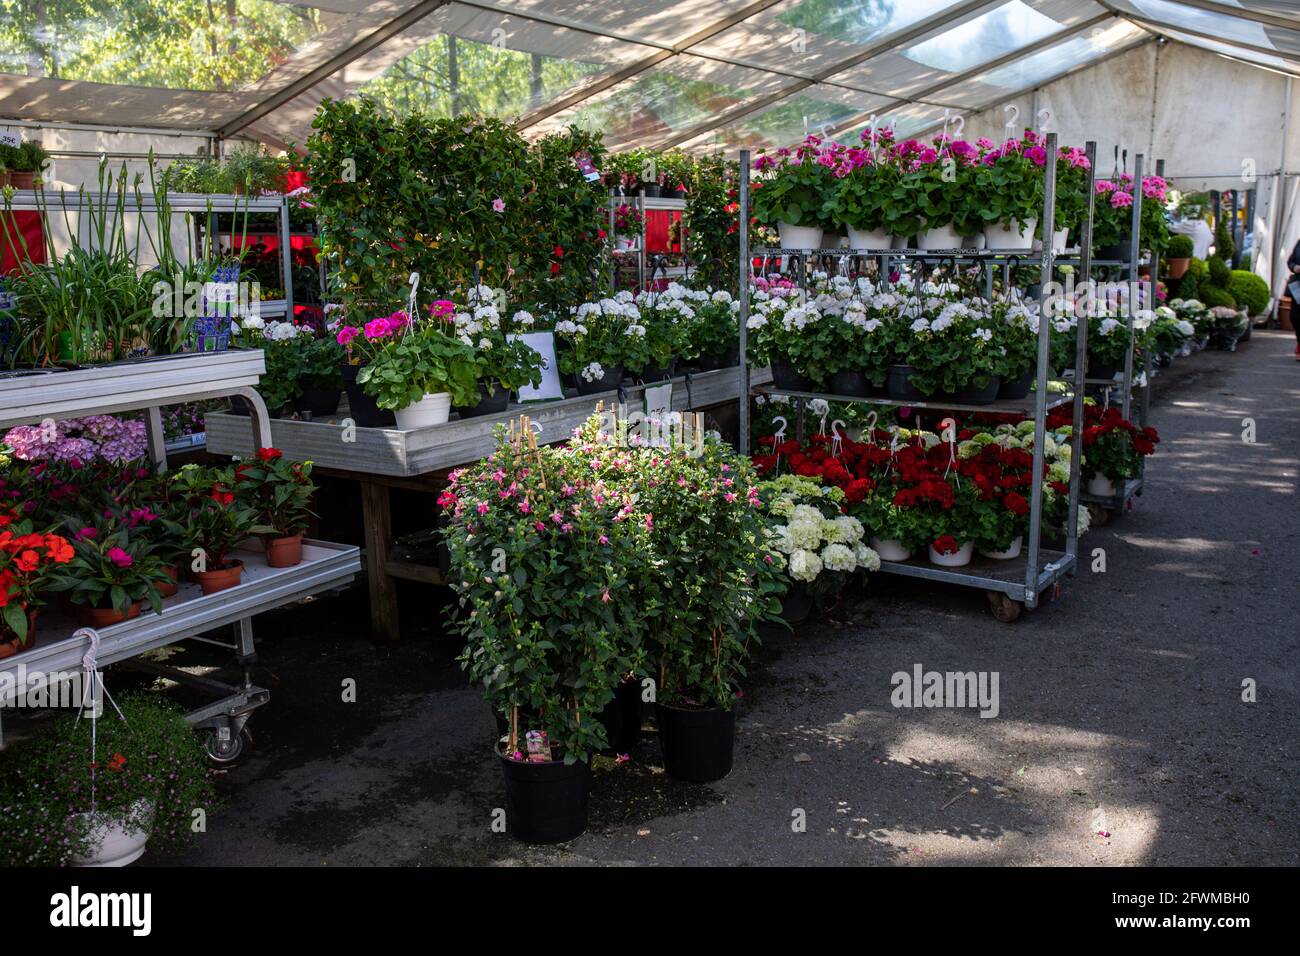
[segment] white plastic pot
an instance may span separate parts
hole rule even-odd
[[[128,832],[125,828],[121,817],[102,812],[73,814],[75,819],[88,821],[90,826],[89,843],[86,856],[74,858],[70,861],[73,865],[85,867],[122,867],[134,862],[144,853],[151,831],[154,807],[151,801],[141,800],[133,806],[134,815],[145,821],[144,827],[138,832]]]
[[[1056,254],[1061,254],[1065,252],[1068,246],[1069,228],[1054,231],[1053,236],[1053,252]]]
[[[1114,497],[1117,493],[1117,489],[1113,481],[1101,473],[1095,473],[1088,483],[1087,490],[1088,494],[1097,497]]]
[[[824,231],[822,227],[813,227],[792,225],[782,221],[778,221],[778,227],[781,249],[820,249]]]
[[[448,422],[451,405],[451,393],[442,393],[426,394],[422,399],[407,407],[395,411],[396,425],[399,430],[410,430],[432,425],[442,424]]]
[[[968,565],[972,559],[974,548],[973,542],[966,542],[960,546],[959,550],[954,554],[941,555],[934,549],[933,545],[929,546],[929,559],[932,564],[943,567],[958,567]]]
[[[1033,245],[1035,224],[1033,220],[1028,220],[1018,225],[1014,223],[998,223],[984,227],[984,236],[987,249],[1003,251],[1030,251]]]
[[[849,225],[848,230],[849,248],[854,250],[869,249],[890,249],[892,238],[883,227],[872,230],[859,230]]]
[[[619,251],[629,251],[635,248],[635,240],[628,238],[620,238],[616,240],[616,249]]]
[[[918,248],[926,250],[935,249],[955,249],[962,248],[962,240],[951,223],[944,226],[930,229],[918,235]]]
[[[905,561],[910,559],[913,552],[896,539],[880,539],[872,535],[869,539],[870,547],[877,552],[881,560],[888,561]]]
[[[906,236],[892,236],[889,247],[894,250],[902,250],[907,249],[910,237]]]
[[[1005,551],[999,551],[981,550],[980,553],[983,557],[996,560],[1011,560],[1017,558],[1021,553],[1023,541],[1023,536],[1017,536]]]

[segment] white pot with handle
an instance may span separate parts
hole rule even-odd
[[[89,841],[85,856],[75,857],[70,861],[72,865],[84,867],[123,867],[135,861],[144,853],[151,831],[155,808],[151,801],[139,800],[132,806],[132,816],[143,824],[139,830],[128,830],[122,816],[105,812],[81,813],[73,814],[72,819],[88,826]]]
[[[405,408],[395,411],[396,425],[399,430],[409,430],[446,423],[449,419],[451,404],[451,394],[446,392],[423,395],[422,399]]]
[[[1032,219],[1019,224],[1008,222],[991,224],[984,228],[985,245],[988,250],[1009,251],[1028,251],[1033,248],[1035,223]]]
[[[912,551],[896,539],[881,539],[872,535],[868,540],[872,549],[876,551],[882,561],[905,561],[911,559]]]
[[[932,228],[918,235],[918,248],[925,250],[940,249],[957,249],[963,247],[963,242],[952,223],[943,226]]]
[[[869,249],[873,250],[891,248],[892,238],[882,226],[872,230],[859,230],[849,225],[848,232],[849,248],[854,250]]]
[[[780,245],[782,249],[817,249],[821,248],[824,229],[819,226],[804,226],[792,225],[783,221],[778,221],[778,230],[780,238]]]
[[[960,545],[957,552],[949,554],[941,554],[930,544],[929,549],[929,559],[932,564],[943,567],[961,567],[969,564],[972,558],[974,549],[972,540]]]
[[[1099,473],[1095,473],[1089,481],[1087,488],[1088,494],[1097,497],[1109,498],[1114,497],[1118,493],[1114,482],[1103,474]]]
[[[1016,558],[1021,554],[1023,541],[1023,536],[1017,536],[1011,543],[1007,549],[1003,551],[981,550],[979,553],[984,557],[996,560],[1011,560]]]

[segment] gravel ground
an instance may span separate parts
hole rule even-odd
[[[588,833],[562,847],[530,848],[490,831],[491,814],[505,799],[499,770],[489,751],[492,717],[454,663],[455,645],[439,632],[444,596],[416,587],[402,593],[406,639],[388,647],[369,643],[361,590],[260,619],[260,678],[273,698],[253,719],[254,749],[219,785],[227,801],[195,850],[155,862],[214,865],[643,864],[816,864],[1295,865],[1299,862],[1297,645],[1300,436],[1300,366],[1291,360],[1291,334],[1258,333],[1234,354],[1205,351],[1159,376],[1152,419],[1164,438],[1134,510],[1084,538],[1085,555],[1104,549],[1105,572],[1083,568],[1061,597],[1009,625],[993,621],[979,592],[875,577],[868,593],[818,624],[767,641],[753,670],[740,720],[735,771],[724,781],[705,786],[676,783],[663,775],[653,734],[632,763],[598,761]],[[973,709],[894,709],[890,676],[920,664],[927,670],[998,672],[999,716],[985,720]],[[341,701],[346,677],[357,681],[356,703]],[[1256,422],[1256,443],[1241,440],[1245,417]],[[1257,702],[1242,702],[1246,679],[1256,685]]]

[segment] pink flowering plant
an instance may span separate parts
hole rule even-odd
[[[953,153],[956,145],[939,136],[929,145],[914,139],[904,140],[893,147],[893,157],[901,172],[887,196],[884,226],[894,236],[910,236],[955,223],[960,234],[968,234],[964,220],[971,218],[967,210],[973,194],[970,188],[970,162]]]
[[[94,415],[57,421],[52,430],[40,425],[22,425],[9,429],[2,442],[12,449],[14,457],[24,461],[47,461],[86,464],[99,460],[122,462],[142,458],[146,451],[145,428],[142,421],[121,418],[113,415]]]
[[[620,444],[600,434],[591,421],[579,435],[578,453],[586,460],[591,474],[633,495],[649,539],[634,580],[641,581],[628,625],[644,627],[648,672],[657,682],[657,701],[672,705],[729,710],[736,700],[759,622],[778,619],[785,582],[770,542],[752,465],[715,437],[706,438],[699,456],[637,443]]]
[[[1056,197],[1054,220],[1056,230],[1067,229],[1077,237],[1087,213],[1087,182],[1090,165],[1084,150],[1074,147],[1061,147],[1058,151]]]
[[[1112,179],[1098,179],[1095,184],[1094,245],[1100,247],[1130,242],[1132,233],[1132,208],[1135,196],[1135,182],[1132,174],[1122,173]],[[1159,176],[1144,176],[1141,184],[1142,206],[1140,217],[1140,248],[1162,253],[1170,238],[1165,217],[1164,205],[1168,191],[1168,182]]]
[[[976,205],[967,219],[973,226],[977,217],[979,227],[1016,224],[1013,228],[1041,218],[1044,195],[1044,168],[1046,161],[1045,136],[1026,129],[1022,136],[1006,140],[1001,146],[982,151],[972,168],[974,173],[971,183],[972,197]]]
[[[772,154],[762,153],[753,162],[753,170],[759,174],[752,186],[753,213],[759,223],[771,225],[782,221],[792,226],[816,226],[830,221],[824,206],[834,182],[833,171],[841,166],[838,144],[825,144],[817,135],[810,135],[794,149],[780,148]]]
[[[862,146],[842,148],[832,153],[838,161],[832,171],[834,186],[827,196],[824,208],[835,225],[871,232],[886,225],[888,207],[901,173],[892,145],[892,129],[867,129],[861,134]]]
[[[134,603],[145,602],[158,614],[162,609],[158,585],[168,580],[162,560],[152,552],[143,534],[138,534],[110,512],[90,524],[83,524],[81,518],[69,518],[65,524],[65,533],[74,550],[73,558],[55,573],[49,587],[50,591],[65,593],[73,604],[100,609],[111,609],[126,613]]]
[[[629,487],[594,474],[584,451],[591,437],[530,451],[517,448],[498,425],[496,450],[481,462],[452,473],[448,488],[438,500],[450,518],[446,538],[452,561],[451,583],[460,600],[452,612],[453,626],[466,641],[460,662],[496,711],[506,716],[510,729],[502,754],[516,759],[525,730],[545,730],[558,760],[584,761],[609,743],[597,714],[613,699],[616,686],[628,675],[642,671],[643,610],[655,607],[659,596],[643,586],[650,531]]]
[[[336,338],[352,361],[354,356],[361,359],[363,366],[357,373],[357,382],[373,397],[380,408],[396,410],[405,408],[419,401],[426,395],[448,392],[454,405],[473,406],[479,398],[474,350],[457,336],[452,313],[441,312],[413,322],[407,313],[401,310],[369,320],[360,326],[346,325],[337,329]]]

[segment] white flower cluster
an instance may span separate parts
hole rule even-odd
[[[774,526],[772,548],[787,556],[787,567],[792,578],[804,582],[813,581],[823,570],[851,572],[860,569],[876,571],[880,565],[878,554],[862,542],[864,531],[862,524],[854,517],[842,515],[829,519],[815,506],[798,503],[795,495],[785,494],[776,497],[768,507],[773,514],[785,519],[785,523]]]
[[[600,379],[605,375],[605,371],[602,365],[597,362],[593,362],[580,370],[580,374],[585,381],[589,383],[594,382]]]
[[[310,328],[296,326],[291,322],[276,321],[274,320],[262,327],[262,334],[267,341],[283,341],[290,340],[302,335],[310,336],[314,334]]]

